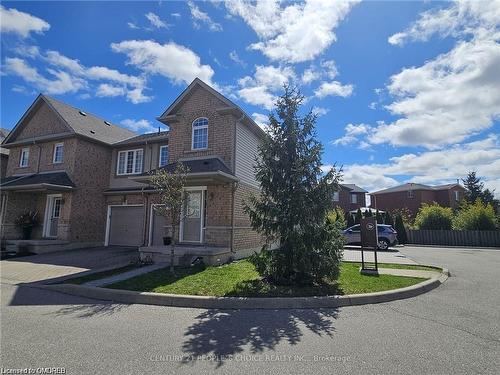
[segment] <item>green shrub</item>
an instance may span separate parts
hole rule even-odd
[[[345,219],[346,216],[342,208],[338,206],[335,209],[331,211],[327,214],[327,218],[332,222],[338,222],[341,229],[345,229],[347,224],[346,217]]]
[[[458,230],[495,230],[497,225],[494,209],[490,204],[485,205],[478,199],[474,204],[466,203],[461,207],[453,221],[453,229]]]
[[[397,213],[395,220],[395,225],[394,229],[396,230],[397,234],[398,241],[400,244],[404,244],[408,243],[408,241],[405,224],[404,223],[402,215],[398,214]]]
[[[451,208],[447,207],[443,207],[435,203],[432,204],[423,204],[416,216],[415,221],[415,227],[418,229],[445,230],[449,230],[452,228],[453,212]]]

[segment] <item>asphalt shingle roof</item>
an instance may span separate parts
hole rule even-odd
[[[50,104],[76,133],[108,144],[112,144],[136,136],[137,134],[129,130],[113,124],[92,114],[74,107],[45,95],[42,95],[45,100]]]
[[[378,194],[398,192],[402,192],[410,190],[444,190],[449,189],[455,186],[461,186],[458,184],[448,184],[444,185],[432,186],[422,184],[414,183],[405,183],[407,184],[400,185],[390,188],[385,189],[371,193],[372,194]]]
[[[115,143],[114,146],[118,146],[125,145],[140,143],[147,141],[153,142],[157,141],[168,140],[168,131],[160,131],[162,132],[149,133],[140,135]]]
[[[25,176],[17,177],[9,177],[1,180],[1,186],[9,187],[14,186],[21,186],[43,184],[59,185],[60,186],[75,187],[75,185],[69,177],[66,172],[54,172],[52,173],[48,173],[34,174]]]
[[[351,191],[349,192],[358,193],[367,193],[369,192],[360,187],[355,184],[340,184],[340,185],[345,187]]]

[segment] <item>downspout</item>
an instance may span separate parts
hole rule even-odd
[[[237,182],[232,182],[231,203],[231,228],[230,245],[230,249],[231,253],[235,253],[234,247],[234,243],[235,235],[234,236],[235,228],[235,194],[237,187]],[[246,115],[244,114],[235,122],[233,136],[232,160],[232,168],[233,174],[236,174],[236,162],[235,158],[236,158],[237,126],[245,117]]]

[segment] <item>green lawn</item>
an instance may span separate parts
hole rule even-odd
[[[262,281],[254,266],[248,260],[243,260],[217,267],[203,267],[177,268],[175,277],[170,274],[168,268],[158,270],[110,285],[109,288],[162,293],[213,296],[249,296],[262,297],[293,296],[334,295],[365,293],[395,289],[409,286],[425,280],[421,278],[390,276],[392,275],[367,276],[359,274],[359,264],[345,262],[341,264],[341,272],[338,283],[334,282],[324,285],[312,287],[297,287],[275,286]],[[410,268],[400,264],[400,268]]]
[[[122,267],[104,271],[90,274],[86,275],[65,280],[64,283],[77,284],[83,284],[92,281],[108,277],[125,272],[132,270],[137,268],[137,265],[131,265],[133,264]]]

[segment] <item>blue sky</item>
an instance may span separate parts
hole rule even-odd
[[[37,95],[42,92],[139,132],[151,131],[161,125],[155,119],[197,75],[238,104],[259,123],[265,125],[266,117],[284,82],[298,85],[306,98],[305,109],[313,109],[318,115],[317,133],[325,148],[323,159],[325,167],[335,163],[343,165],[345,182],[357,184],[371,191],[409,181],[432,184],[452,182],[474,169],[485,180],[487,186],[500,192],[500,1],[450,2],[359,2],[309,1],[303,2],[165,2],[2,2],[1,125],[11,129]]]

